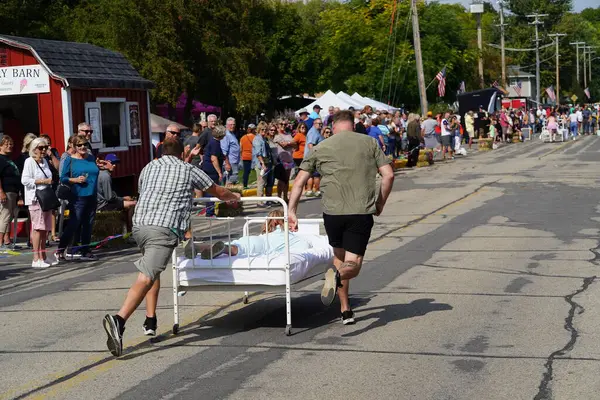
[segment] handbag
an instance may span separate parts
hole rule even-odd
[[[42,211],[50,211],[59,208],[61,204],[50,184],[43,189],[36,189],[36,197]],[[40,165],[36,161],[36,164],[40,169],[46,178],[48,177]]]
[[[71,188],[70,184],[67,184],[60,182],[57,189],[56,190],[56,195],[59,200],[68,200],[70,199],[72,195]],[[70,163],[70,168],[69,177],[72,177],[72,159]]]

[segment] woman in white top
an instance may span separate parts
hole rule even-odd
[[[24,195],[24,203],[29,207],[32,229],[31,237],[33,248],[33,258],[32,267],[37,268],[45,268],[58,263],[56,260],[48,260],[46,253],[46,242],[47,232],[51,230],[52,211],[42,211],[36,197],[36,190],[43,189],[52,184],[52,173],[45,157],[48,151],[48,144],[46,140],[42,138],[36,138],[31,144],[29,148],[29,153],[30,157],[25,160],[21,181],[25,188]]]

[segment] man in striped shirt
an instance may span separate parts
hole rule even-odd
[[[111,353],[117,357],[122,354],[122,337],[126,321],[146,296],[146,319],[144,323],[144,332],[148,335],[155,336],[157,323],[155,314],[160,286],[160,273],[165,270],[173,251],[189,228],[194,190],[201,190],[224,201],[238,201],[240,196],[216,184],[200,169],[182,160],[184,148],[178,139],[167,139],[162,146],[163,153],[161,158],[152,161],[142,170],[139,180],[139,197],[133,219],[133,237],[141,250],[142,256],[135,264],[140,272],[135,283],[131,286],[124,303],[119,312],[115,316],[107,314],[104,318],[103,324],[108,336],[107,345]]]

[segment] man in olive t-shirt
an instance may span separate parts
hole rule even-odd
[[[325,305],[329,305],[333,302],[336,292],[339,294],[343,324],[354,323],[354,314],[350,308],[348,296],[349,280],[357,276],[360,270],[373,225],[373,215],[380,215],[391,191],[394,179],[394,174],[389,160],[380,149],[378,143],[369,136],[353,132],[354,117],[351,111],[343,110],[333,116],[333,136],[323,141],[311,151],[301,164],[291,192],[289,207],[289,222],[291,231],[297,230],[297,206],[304,186],[314,171],[321,173],[321,186],[324,224],[330,243],[334,251],[334,265],[338,271],[331,269],[327,271],[321,298]],[[382,178],[380,190],[377,194],[376,179],[378,172]]]

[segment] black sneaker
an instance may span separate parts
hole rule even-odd
[[[354,313],[352,310],[348,310],[341,313],[341,320],[344,325],[355,324]]]
[[[87,253],[81,255],[79,259],[82,261],[97,261],[98,259],[98,257],[91,252],[87,252]]]
[[[108,336],[107,342],[107,346],[112,355],[116,357],[121,356],[123,351],[122,338],[123,333],[125,329],[121,324],[118,319],[108,314],[104,316],[103,326]]]
[[[146,316],[146,318],[143,325],[144,335],[149,336],[154,336],[156,335],[157,325],[157,320],[156,316],[151,318],[151,317]]]
[[[342,287],[339,273],[340,272],[333,268],[327,270],[325,277],[325,282],[321,294],[321,300],[324,305],[327,306],[331,305],[333,302],[337,293],[338,288]]]

